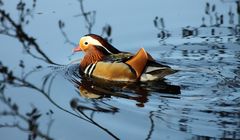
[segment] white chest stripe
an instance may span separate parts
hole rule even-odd
[[[96,63],[88,65],[84,71],[84,73],[90,76],[92,73],[96,65]]]
[[[91,64],[87,66],[84,71],[85,74],[88,74],[88,71],[92,64]]]
[[[94,69],[95,69],[96,63],[92,64],[92,65],[90,69],[88,74],[91,75]]]

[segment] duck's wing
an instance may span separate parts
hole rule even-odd
[[[144,70],[149,59],[153,59],[152,58],[152,57],[150,58],[150,56],[142,47],[132,58],[127,61],[126,60],[126,65],[127,63],[130,67],[131,65],[131,68],[135,70],[137,77],[138,78],[142,75],[143,71]]]
[[[112,62],[123,62],[123,63],[132,58],[133,56],[134,55],[128,52],[120,52],[122,53],[108,55],[104,57],[106,58],[103,59],[103,61]]]

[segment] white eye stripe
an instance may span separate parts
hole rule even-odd
[[[106,48],[97,40],[91,37],[90,36],[87,40],[87,42],[91,42],[91,44],[95,45],[100,46],[105,49],[108,53],[112,54],[113,53]]]
[[[101,46],[103,46],[99,41],[91,37],[87,37],[86,42],[91,42],[91,44]]]

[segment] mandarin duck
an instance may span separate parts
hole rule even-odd
[[[134,55],[128,52],[123,52],[114,47],[103,38],[100,36],[93,34],[88,34],[81,38],[77,47],[73,50],[74,52],[83,51],[85,55],[84,56],[80,63],[80,73],[90,76],[108,80],[113,81],[125,81],[125,82],[129,81],[133,82],[140,81],[149,81],[163,79],[164,76],[174,73],[175,71],[168,66],[159,63],[154,60],[153,57],[142,48]]]

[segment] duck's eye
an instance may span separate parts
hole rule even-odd
[[[84,42],[85,45],[88,45],[88,42]]]

